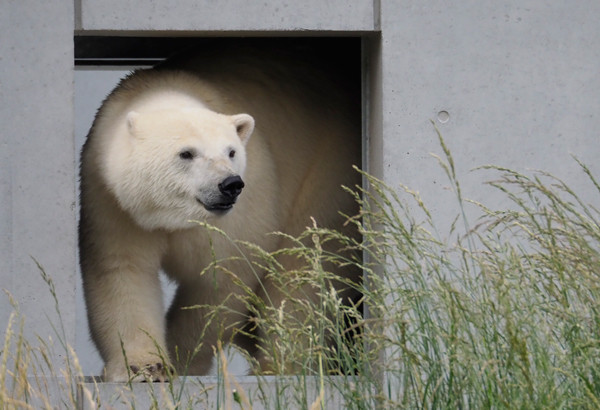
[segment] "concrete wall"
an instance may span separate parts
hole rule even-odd
[[[384,178],[392,186],[402,182],[419,191],[442,224],[450,222],[456,213],[450,193],[442,189],[448,183],[429,153],[441,152],[430,119],[438,125],[453,153],[466,196],[488,202],[500,201],[480,185],[485,176],[467,171],[478,165],[493,163],[520,169],[543,168],[567,180],[578,191],[589,188],[570,155],[575,154],[600,176],[598,131],[599,127],[600,63],[600,3],[593,0],[573,2],[546,2],[541,0],[477,1],[344,0],[251,2],[240,0],[214,1],[204,0],[124,2],[115,0],[46,1],[3,0],[0,9],[0,222],[0,286],[12,292],[27,317],[27,333],[46,337],[53,332],[45,315],[52,315],[54,303],[30,256],[35,257],[55,280],[70,344],[75,340],[75,171],[73,145],[73,34],[190,35],[229,36],[243,34],[262,35],[329,35],[358,34],[366,37],[368,60],[365,149],[370,171]],[[0,326],[4,326],[11,309],[5,296],[0,297]],[[449,118],[437,115],[447,111]]]
[[[481,186],[486,174],[468,171],[474,167],[491,163],[523,170],[535,168],[545,169],[568,181],[576,190],[587,191],[590,187],[570,155],[575,155],[590,166],[596,175],[600,175],[600,136],[598,129],[600,122],[600,77],[597,72],[600,65],[600,3],[592,0],[573,2],[551,2],[535,0],[487,1],[405,1],[381,0],[381,91],[383,138],[381,169],[385,180],[392,182],[401,181],[420,191],[436,216],[445,224],[457,214],[452,194],[440,188],[448,182],[428,153],[441,153],[430,119],[435,121],[453,154],[465,196],[494,205],[499,199]],[[449,120],[443,124],[437,119],[440,111],[449,112]],[[599,203],[597,193],[587,199]]]
[[[76,28],[90,32],[98,31],[104,33],[108,30],[127,31],[156,31],[202,33],[221,36],[223,32],[322,32],[348,32],[373,31],[377,13],[377,1],[367,0],[328,0],[324,1],[314,0],[280,0],[258,1],[236,0],[202,1],[192,0],[170,1],[153,0],[142,2],[111,0],[81,0]]]
[[[46,339],[50,334],[56,341],[50,322],[58,323],[52,296],[32,258],[36,259],[54,279],[58,298],[61,303],[67,341],[73,341],[75,330],[75,276],[76,272],[75,197],[75,178],[73,125],[73,3],[66,1],[1,0],[0,9],[0,264],[0,287],[9,291],[14,297],[26,319],[25,336],[33,342],[35,333]],[[3,292],[0,296],[0,327],[5,328],[11,309],[6,296]],[[60,361],[61,352],[57,350],[56,360]]]

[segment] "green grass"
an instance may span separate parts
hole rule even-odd
[[[504,197],[509,206],[499,209],[464,199],[451,155],[440,136],[444,156],[438,159],[456,196],[458,218],[449,226],[441,228],[417,193],[406,187],[392,187],[366,174],[367,187],[348,190],[361,205],[361,213],[348,219],[363,234],[360,242],[313,224],[287,248],[270,254],[248,243],[239,243],[240,255],[260,255],[254,267],[278,279],[283,291],[309,285],[319,296],[312,302],[294,295],[284,309],[262,302],[247,288],[245,300],[254,311],[256,324],[269,328],[263,350],[274,358],[274,369],[283,369],[290,364],[299,372],[296,376],[278,379],[257,377],[267,395],[249,397],[228,370],[221,346],[214,347],[220,365],[219,382],[220,396],[216,408],[247,408],[261,400],[269,408],[320,408],[328,403],[325,391],[338,392],[348,409],[396,408],[427,409],[600,408],[600,226],[598,210],[587,204],[561,180],[544,172],[520,173],[500,167],[484,167],[478,171],[492,179],[486,183]],[[63,369],[54,369],[45,342],[35,346],[21,336],[24,324],[16,306],[6,331],[0,364],[0,407],[9,408],[44,399],[44,376],[63,375],[62,403],[74,404],[74,389],[79,373],[75,355],[68,346],[58,343],[68,359]],[[357,264],[366,274],[361,284],[345,283],[362,291],[361,301],[348,305],[330,287],[332,265]],[[285,272],[277,261],[280,253],[294,254],[306,262],[302,271]],[[167,394],[180,409],[194,406],[194,399],[182,400],[182,391],[170,386]],[[600,186],[585,164],[579,164],[596,194],[600,194]],[[331,252],[331,242],[351,253]],[[310,396],[306,380],[317,381]],[[216,274],[233,274],[219,269],[219,261],[215,261]],[[468,221],[466,207],[478,212]],[[298,320],[295,310],[305,311],[304,320]],[[54,295],[51,278],[43,275]],[[83,398],[91,401],[92,391]]]

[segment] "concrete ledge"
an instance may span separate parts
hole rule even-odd
[[[78,387],[78,409],[109,408],[113,409],[150,408],[251,408],[256,410],[274,408],[310,408],[315,403],[319,409],[345,409],[343,396],[335,386],[343,386],[350,382],[348,378],[338,376],[325,378],[322,389],[320,378],[313,376],[308,377],[294,376],[285,377],[269,376],[260,377],[250,376],[235,377],[230,376],[225,379],[221,377],[181,377],[173,383],[104,383],[93,377],[86,378]]]
[[[375,31],[375,13],[373,0],[331,0],[327,1],[313,0],[308,1],[280,0],[264,2],[241,0],[206,1],[184,0],[176,2],[167,2],[155,0],[140,2],[126,2],[118,0],[81,0],[80,14],[76,20],[80,26],[75,28],[82,30],[115,30],[220,31],[302,31],[306,30],[327,31]]]

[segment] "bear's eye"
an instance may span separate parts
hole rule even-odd
[[[231,159],[235,157],[236,151],[233,149],[232,148],[229,152],[229,158],[231,158]]]
[[[183,160],[192,160],[194,157],[195,156],[193,151],[188,149],[186,150],[184,150],[179,153],[179,158]]]

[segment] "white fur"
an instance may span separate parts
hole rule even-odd
[[[199,331],[204,328],[206,309],[181,310],[186,306],[227,302],[232,312],[220,318],[224,324],[232,324],[244,319],[244,305],[236,298],[227,296],[244,294],[228,275],[200,275],[212,259],[237,255],[237,250],[231,242],[195,224],[192,220],[209,221],[234,239],[254,242],[271,252],[281,245],[279,239],[267,232],[281,231],[296,235],[308,224],[312,215],[323,226],[340,227],[343,220],[338,211],[350,214],[355,211],[353,200],[339,186],[359,183],[358,174],[350,169],[360,158],[359,128],[350,124],[357,123],[331,108],[299,97],[301,91],[263,85],[274,81],[271,77],[251,84],[237,73],[212,76],[209,81],[181,72],[150,70],[136,73],[111,94],[99,112],[82,153],[80,248],[81,261],[91,334],[106,364],[105,375],[108,380],[126,381],[130,374],[123,356],[124,348],[129,366],[145,368],[152,378],[162,379],[159,354],[171,362],[176,345],[182,358],[199,343]],[[210,212],[203,206],[219,195],[218,183],[233,175],[240,175],[246,185],[230,212]],[[203,374],[209,369],[218,329],[213,325],[205,334],[203,347],[189,368],[191,374]],[[161,268],[181,285],[165,321],[158,275]],[[234,260],[223,263],[252,289],[261,290],[260,278],[245,261]],[[273,303],[281,303],[283,296],[269,294]],[[193,159],[180,158],[182,151],[193,152]],[[181,370],[183,363],[173,363]]]
[[[113,136],[113,143],[108,149],[106,156],[109,160],[105,169],[107,181],[122,208],[130,214],[140,226],[148,230],[158,229],[173,230],[190,228],[190,220],[203,220],[211,218],[211,214],[198,204],[198,200],[205,204],[217,193],[217,184],[229,175],[243,175],[246,165],[245,147],[254,126],[254,120],[248,115],[227,116],[215,113],[201,104],[188,101],[177,95],[159,93],[146,100],[148,107],[141,105],[139,111],[129,111]],[[191,161],[180,160],[179,155],[181,149],[190,149],[197,156]],[[247,128],[244,134],[238,135],[236,129],[240,122],[245,122]],[[237,153],[233,158],[227,157],[231,149]],[[159,185],[162,189],[148,189]]]

